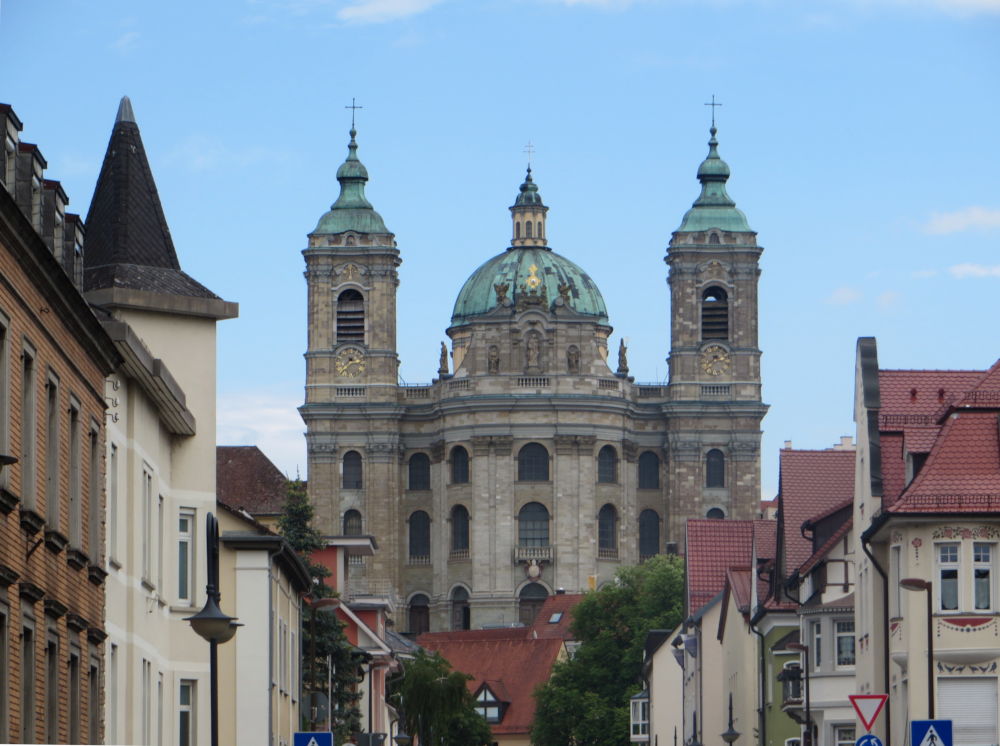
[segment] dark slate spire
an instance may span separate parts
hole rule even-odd
[[[187,296],[216,298],[216,295],[181,271],[176,253],[145,152],[130,100],[127,96],[121,99],[114,126],[87,217],[84,253],[84,287],[86,291],[118,287]]]

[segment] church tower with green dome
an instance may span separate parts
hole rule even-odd
[[[761,399],[760,350],[758,344],[758,295],[759,259],[763,251],[745,217],[725,190],[731,169],[718,153],[715,122],[710,130],[709,153],[696,172],[702,190],[670,240],[667,256],[671,302],[671,346],[669,360],[670,413],[667,444],[671,455],[671,480],[676,484],[694,485],[695,489],[675,491],[676,516],[751,518],[759,511],[761,421],[768,408]]]
[[[350,533],[384,533],[395,519],[395,502],[378,496],[372,485],[397,483],[399,468],[399,416],[395,409],[398,360],[396,345],[396,293],[400,256],[394,236],[364,194],[369,173],[357,155],[356,131],[352,125],[347,157],[336,173],[341,193],[310,234],[304,252],[308,293],[308,338],[305,401],[299,411],[306,425],[309,492],[321,530],[329,534],[345,534],[343,514],[364,516],[364,521],[350,522]],[[373,562],[378,572],[394,579],[395,549],[390,542]]]

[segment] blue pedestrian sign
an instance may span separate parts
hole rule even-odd
[[[952,729],[952,720],[913,720],[911,724],[911,746],[953,746]]]
[[[293,746],[334,746],[333,735],[331,732],[295,732],[293,738]]]
[[[883,744],[879,738],[872,734],[868,733],[863,735],[856,740],[855,746],[883,746]]]

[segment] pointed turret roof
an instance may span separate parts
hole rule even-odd
[[[86,291],[120,288],[194,297],[217,298],[213,293],[181,270],[129,98],[121,99],[113,129],[86,221],[86,237],[84,257],[84,287]]]
[[[348,231],[373,234],[389,234],[382,218],[374,209],[365,196],[365,185],[369,178],[367,170],[357,155],[356,129],[352,126],[350,133],[349,151],[345,162],[339,167],[336,177],[340,185],[340,194],[330,210],[321,217],[313,234],[336,234]]]
[[[521,185],[513,207],[527,206],[536,207],[544,207],[537,185],[533,182],[530,164],[527,168],[527,172],[525,180]]]
[[[713,125],[710,130],[709,153],[698,169],[697,176],[702,186],[702,191],[690,210],[685,215],[677,232],[694,232],[708,230],[714,228],[734,232],[752,232],[747,222],[745,214],[735,207],[735,203],[726,192],[726,183],[730,175],[729,165],[718,155],[717,128]]]

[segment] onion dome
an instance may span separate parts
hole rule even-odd
[[[374,209],[365,196],[365,184],[368,180],[368,172],[357,156],[356,130],[352,127],[350,131],[349,153],[345,161],[338,169],[336,177],[340,185],[340,194],[330,210],[321,217],[313,234],[336,234],[352,230],[359,233],[382,234],[389,233],[381,217]]]
[[[709,153],[698,169],[697,176],[702,185],[702,191],[690,210],[685,214],[678,232],[695,232],[713,229],[735,232],[752,232],[747,222],[745,214],[735,207],[735,203],[726,192],[726,183],[730,175],[730,167],[718,154],[716,137],[717,129],[713,125],[710,130]]]

